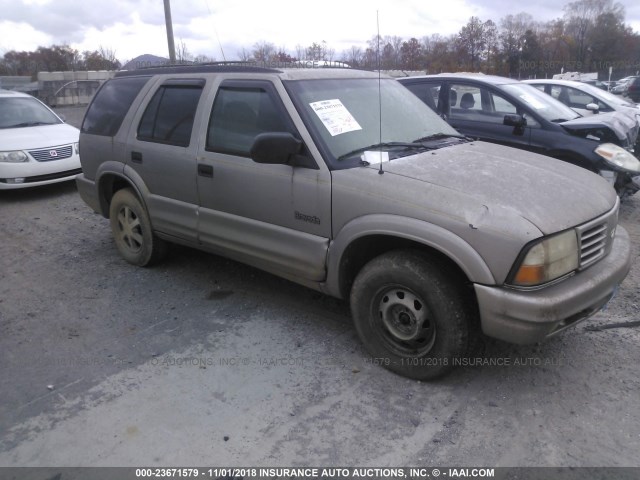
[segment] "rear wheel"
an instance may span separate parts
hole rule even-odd
[[[468,345],[471,322],[469,304],[463,292],[463,285],[446,272],[446,266],[417,252],[409,251],[393,251],[371,260],[357,275],[351,294],[351,308],[357,332],[375,362],[401,375],[416,379],[432,379],[445,374],[453,368],[454,362],[464,356]]]
[[[119,252],[126,261],[137,266],[148,266],[160,260],[167,252],[167,243],[153,235],[150,221],[147,213],[137,196],[129,189],[121,189],[114,194],[110,207],[110,223],[114,239]]]

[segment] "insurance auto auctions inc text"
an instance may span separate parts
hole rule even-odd
[[[353,478],[410,478],[415,479],[445,477],[457,478],[462,477],[483,477],[490,478],[495,476],[494,469],[490,468],[448,468],[444,469],[430,468],[261,468],[255,469],[254,475],[246,475],[267,478],[330,478],[334,479]]]

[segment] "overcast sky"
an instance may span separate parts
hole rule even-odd
[[[176,45],[182,40],[191,54],[230,60],[238,59],[238,50],[243,47],[250,51],[255,42],[268,41],[293,53],[297,45],[307,46],[314,42],[325,42],[339,54],[353,45],[363,46],[376,34],[376,11],[380,12],[380,35],[396,35],[406,39],[413,37],[419,38],[436,33],[447,35],[455,33],[473,16],[497,22],[505,16],[525,11],[539,21],[551,20],[563,16],[562,8],[568,1],[542,0],[524,2],[497,0],[322,0],[314,2],[295,0],[173,0],[171,5]],[[40,46],[67,44],[80,51],[96,50],[101,46],[115,51],[116,57],[123,62],[145,53],[168,57],[163,0],[109,0],[105,1],[79,0],[0,0],[0,55],[12,50],[31,51]],[[625,7],[627,24],[640,33],[640,0],[619,0]]]

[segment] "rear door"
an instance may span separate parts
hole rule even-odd
[[[199,146],[197,172],[197,186],[200,206],[199,213],[199,241],[204,245],[239,260],[283,275],[311,281],[322,281],[325,276],[325,261],[331,230],[331,190],[330,173],[324,163],[313,159],[305,145],[301,154],[310,157],[312,166],[308,167],[260,164],[253,161],[249,154],[254,138],[261,132],[288,132],[302,139],[291,118],[295,111],[292,105],[285,106],[280,95],[286,95],[283,87],[266,80],[224,80],[217,90],[210,106],[207,125]]]
[[[198,128],[196,121],[198,108],[205,83],[204,79],[192,78],[188,79],[168,79],[161,81],[147,97],[147,103],[138,112],[131,127],[130,138],[125,151],[127,165],[130,169],[129,175],[136,176],[149,191],[144,193],[154,230],[186,240],[195,242],[197,235],[197,229],[196,158],[197,147],[195,139]]]

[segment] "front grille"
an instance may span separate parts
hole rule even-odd
[[[580,251],[579,269],[584,269],[600,260],[610,252],[615,234],[615,230],[617,225],[619,203],[619,199],[614,209],[602,216],[577,228]]]
[[[580,263],[581,267],[585,267],[595,262],[603,256],[605,252],[606,242],[608,237],[607,232],[607,225],[604,223],[582,232],[580,246]]]
[[[36,161],[41,162],[60,160],[68,158],[72,156],[72,148],[71,144],[66,146],[58,147],[54,147],[47,149],[33,151],[29,151],[29,153]]]

